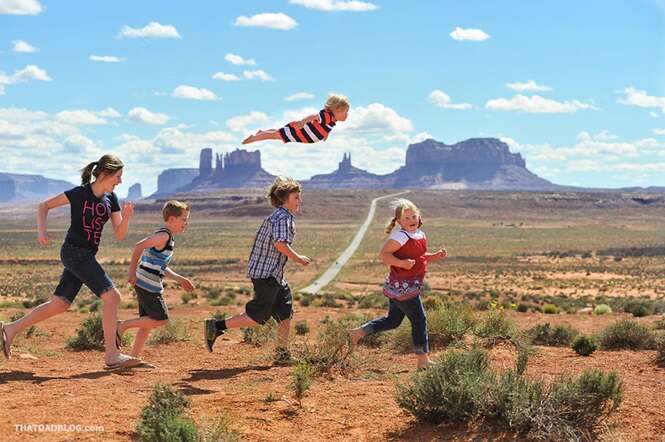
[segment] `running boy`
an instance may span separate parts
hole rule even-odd
[[[270,140],[280,140],[284,143],[294,142],[303,143],[315,143],[321,141],[325,141],[335,125],[337,121],[345,121],[347,117],[350,106],[350,104],[346,96],[333,94],[329,96],[324,108],[319,113],[310,115],[300,120],[291,122],[285,126],[279,129],[259,130],[256,134],[248,136],[241,144],[249,144],[257,141]]]
[[[168,266],[173,254],[175,245],[174,237],[184,232],[187,227],[190,211],[190,204],[175,200],[170,200],[165,203],[162,210],[164,225],[153,234],[137,243],[134,249],[130,264],[128,279],[129,284],[133,286],[138,300],[139,308],[139,317],[118,322],[116,344],[120,348],[122,341],[122,335],[127,329],[138,328],[131,355],[138,358],[141,353],[152,328],[163,326],[168,322],[168,310],[163,297],[163,279],[167,278],[177,282],[187,291],[191,291],[195,288],[190,280],[172,271]]]
[[[204,326],[204,338],[208,351],[212,352],[212,348],[216,338],[230,328],[253,327],[266,322],[272,317],[279,322],[278,332],[279,344],[277,351],[278,359],[285,361],[291,359],[287,348],[289,337],[290,323],[293,313],[291,291],[283,276],[284,266],[289,258],[304,266],[310,263],[309,258],[294,251],[292,246],[296,233],[296,228],[294,214],[300,210],[302,189],[299,183],[289,177],[277,177],[270,188],[268,196],[272,205],[276,208],[263,222],[258,231],[250,254],[247,273],[254,287],[254,298],[246,304],[245,313],[222,320],[206,319]]]
[[[427,253],[427,239],[424,232],[420,229],[422,222],[419,210],[410,200],[398,199],[394,204],[394,216],[386,228],[386,233],[390,235],[384,244],[379,254],[379,258],[390,267],[390,272],[384,284],[383,292],[389,299],[388,315],[368,322],[358,328],[351,330],[351,338],[354,345],[365,335],[390,330],[398,327],[406,315],[411,322],[412,338],[417,360],[417,367],[422,368],[430,363],[426,318],[425,313],[420,297],[428,263],[448,257],[444,248],[434,253]],[[393,231],[397,223],[401,227]]]

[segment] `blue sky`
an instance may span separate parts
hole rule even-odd
[[[146,194],[155,190],[158,172],[168,167],[195,167],[201,147],[212,147],[220,154],[238,148],[240,139],[259,128],[276,127],[320,109],[330,91],[348,95],[353,106],[348,121],[337,126],[327,142],[309,146],[266,142],[249,146],[260,150],[266,170],[302,178],[334,170],[344,151],[352,151],[355,165],[377,173],[387,173],[402,165],[408,144],[430,137],[450,144],[476,136],[501,137],[526,158],[528,168],[557,183],[599,187],[665,185],[665,0],[532,2],[518,1],[357,1],[311,0],[174,2],[0,0],[0,151],[5,172],[36,173],[77,182],[77,168],[107,152],[118,154],[126,164],[124,195],[129,184],[140,181]]]

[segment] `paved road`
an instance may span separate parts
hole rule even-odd
[[[315,281],[310,285],[298,291],[301,292],[315,294],[327,285],[332,281],[358,248],[365,235],[367,230],[371,224],[375,214],[376,208],[376,203],[381,200],[394,197],[405,194],[411,191],[404,191],[375,198],[372,200],[367,218],[358,231],[350,244],[330,267]]]

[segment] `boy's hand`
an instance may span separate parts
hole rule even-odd
[[[38,241],[41,245],[45,246],[49,245],[49,238],[47,233],[45,232],[40,232],[38,236]]]
[[[135,206],[133,202],[125,202],[122,207],[121,212],[123,218],[127,218],[128,219],[132,217],[134,212],[134,206]]]
[[[402,260],[402,268],[409,270],[415,265],[416,261],[413,259],[404,259],[406,260]]]
[[[134,274],[130,274],[128,277],[128,282],[131,286],[135,286],[136,285],[136,281],[137,279],[135,273]]]
[[[188,292],[190,292],[194,290],[194,285],[190,280],[186,278],[182,278],[179,282],[179,283],[184,290]]]
[[[308,257],[304,255],[298,255],[298,263],[304,266],[308,266],[311,261],[312,260]]]

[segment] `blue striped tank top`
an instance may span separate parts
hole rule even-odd
[[[163,293],[163,279],[165,274],[165,270],[171,260],[174,249],[174,241],[173,236],[169,230],[165,228],[161,228],[154,233],[166,233],[170,236],[165,247],[160,250],[153,247],[144,250],[136,271],[136,286],[153,293]]]

